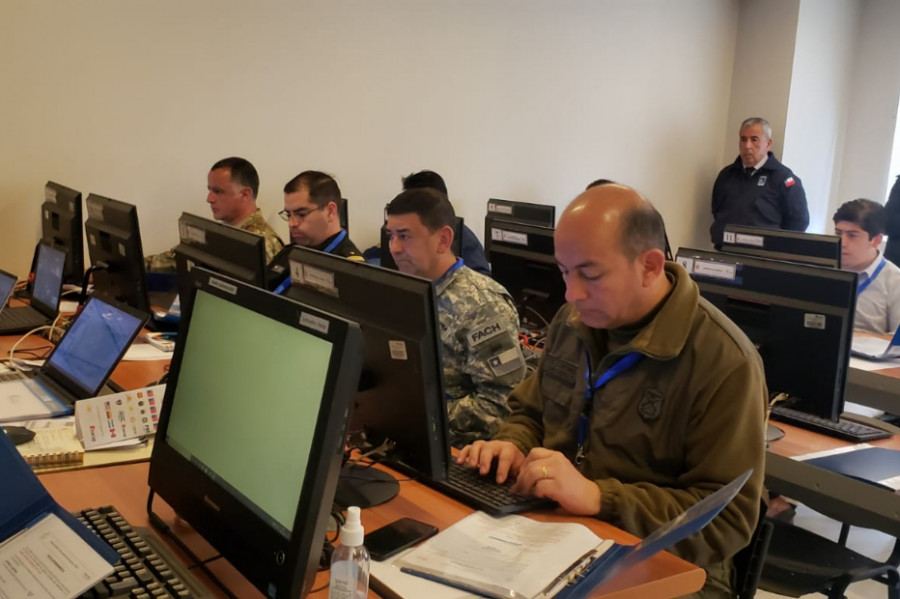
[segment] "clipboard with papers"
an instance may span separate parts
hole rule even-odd
[[[866,359],[879,361],[900,358],[900,328],[899,326],[889,341],[880,337],[867,335],[854,334],[851,343],[851,354],[858,357]]]
[[[522,516],[491,517],[481,512],[476,512],[389,563],[372,563],[373,588],[386,590],[389,597],[469,597],[459,591],[477,596],[513,599],[579,599],[587,596],[599,585],[702,529],[733,499],[753,472],[749,470],[731,482],[698,502],[635,545],[624,545],[601,539],[581,524],[538,522]]]
[[[4,488],[0,496],[0,562],[9,565],[0,581],[0,596],[39,596],[54,599],[67,599],[78,596],[111,572],[120,558],[116,551],[53,500],[9,438],[0,432],[0,470],[3,474]]]

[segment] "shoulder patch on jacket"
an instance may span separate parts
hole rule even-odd
[[[568,386],[574,386],[576,382],[578,367],[574,364],[561,359],[551,354],[545,355],[543,367],[544,374]]]
[[[784,183],[785,187],[791,187],[795,184],[796,180],[793,176],[791,176],[786,179]]]

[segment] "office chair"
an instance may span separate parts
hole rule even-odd
[[[900,599],[900,574],[897,569],[900,564],[900,498],[890,490],[768,452],[766,468],[766,484],[770,489],[791,497],[820,512],[843,523],[844,527],[838,540],[832,540],[798,526],[769,518],[773,529],[758,588],[783,595],[798,597],[810,593],[819,593],[833,599],[842,599],[849,584],[871,578],[886,585],[888,599]],[[878,529],[895,537],[895,544],[890,556],[882,561],[865,556],[844,546],[849,525]]]
[[[757,524],[748,546],[737,553],[733,558],[736,577],[736,599],[752,599],[755,595],[762,572],[774,525],[765,516],[767,507],[764,501],[760,501],[760,510]]]

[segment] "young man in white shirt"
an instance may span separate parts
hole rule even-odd
[[[883,334],[893,333],[900,324],[900,268],[884,258],[878,248],[882,244],[885,227],[885,211],[882,205],[868,199],[855,199],[842,204],[833,216],[835,234],[841,238],[841,253],[842,269],[858,273],[856,314],[854,324],[855,330]]]

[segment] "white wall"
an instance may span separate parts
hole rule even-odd
[[[46,179],[138,205],[146,251],[158,251],[176,242],[175,220],[183,209],[205,216],[205,175],[212,162],[230,154],[249,158],[261,175],[261,208],[278,228],[283,183],[303,169],[316,168],[334,173],[351,203],[351,231],[359,246],[374,244],[383,206],[398,192],[402,174],[429,167],[445,175],[454,205],[480,235],[488,196],[564,205],[590,181],[602,176],[635,185],[656,202],[667,221],[675,245],[706,242],[710,185],[719,167],[730,90],[738,7],[736,1],[706,0],[620,2],[613,0],[497,0],[263,1],[211,0],[142,2],[138,0],[6,0],[0,24],[0,267],[24,273],[38,232],[38,206]]]
[[[738,157],[739,126],[747,117],[762,117],[769,121],[773,129],[772,152],[781,159],[790,92],[799,14],[799,0],[741,0],[737,40],[730,94],[726,133],[723,139],[722,166],[732,162]]]
[[[854,59],[843,158],[839,172],[840,178],[831,199],[829,217],[842,202],[861,197],[883,202],[886,198],[888,179],[900,172],[892,172],[889,167],[900,99],[900,4],[895,0],[864,0],[861,5],[859,41]]]
[[[831,215],[832,186],[839,176],[842,158],[853,65],[858,36],[859,4],[858,0],[801,0],[787,120],[784,138],[783,161],[801,178],[806,194],[810,215],[808,231],[818,233],[832,230]]]

